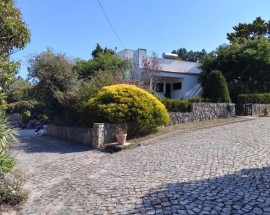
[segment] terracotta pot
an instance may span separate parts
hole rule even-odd
[[[123,145],[127,142],[126,141],[127,134],[123,133],[119,133],[117,134],[116,135],[116,136],[118,144]]]

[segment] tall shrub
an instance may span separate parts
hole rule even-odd
[[[208,98],[213,102],[231,102],[231,101],[227,84],[225,79],[221,72],[217,70],[216,70],[214,71],[213,71],[207,76],[206,81],[204,88],[204,90],[203,97]]]
[[[139,135],[148,133],[152,132],[156,130],[158,126],[169,123],[169,117],[167,111],[165,107],[158,99],[148,92],[133,85],[123,84],[115,85],[104,87],[100,90],[96,97],[91,99],[83,106],[82,113],[84,125],[89,125],[94,122],[103,121],[119,124],[124,124],[128,125],[128,129],[129,134],[134,135]]]

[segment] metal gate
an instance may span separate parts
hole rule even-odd
[[[251,115],[252,117],[252,104],[236,104],[235,109],[235,114],[239,116],[246,116]]]

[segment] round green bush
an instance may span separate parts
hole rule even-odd
[[[224,102],[228,103],[231,102],[231,101],[227,84],[225,79],[223,75],[220,71],[216,70],[214,71],[213,71],[207,76],[205,85],[203,91],[203,97],[210,99],[213,102]]]
[[[123,84],[115,85],[104,87],[99,91],[96,97],[89,100],[82,108],[83,124],[88,126],[94,122],[109,122],[117,124],[124,124],[128,126],[128,131],[129,135],[139,135],[148,133],[156,131],[157,127],[161,125],[167,124],[169,121],[169,116],[165,107],[158,99],[148,92],[133,85]]]

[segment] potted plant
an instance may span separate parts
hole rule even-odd
[[[117,141],[119,145],[124,145],[126,143],[127,131],[127,125],[125,124],[120,124],[119,126],[118,124],[116,131],[116,135]]]

